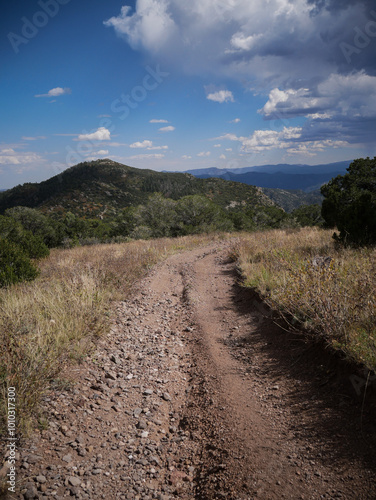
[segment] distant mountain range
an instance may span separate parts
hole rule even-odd
[[[345,173],[351,161],[344,161],[335,163],[316,165],[314,166],[302,164],[288,164],[266,165],[240,168],[230,169],[222,169],[214,168],[189,170],[185,172],[200,178],[205,179],[213,177],[239,182],[264,188],[280,189],[285,190],[298,190],[310,193],[319,190],[320,187],[334,177]]]

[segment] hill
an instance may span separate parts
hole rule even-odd
[[[69,211],[79,216],[92,217],[98,216],[106,218],[117,214],[122,208],[144,204],[153,192],[160,192],[165,196],[176,200],[184,196],[196,194],[205,195],[223,208],[240,206],[255,205],[269,206],[275,204],[257,187],[217,178],[203,179],[197,178],[188,173],[166,173],[134,168],[113,161],[109,159],[104,159],[81,163],[66,170],[60,174],[40,183],[27,183],[16,187],[0,194],[0,213],[14,206],[24,206],[41,209],[45,213],[53,212],[63,214]]]

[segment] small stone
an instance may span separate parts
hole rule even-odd
[[[162,398],[166,401],[171,401],[171,395],[170,397],[169,393],[165,392],[164,394],[163,392]]]
[[[116,376],[113,372],[109,371],[108,370],[105,374],[105,378],[108,379],[112,380],[116,380]]]
[[[41,475],[40,475],[36,477],[36,481],[41,484],[45,483],[47,480],[45,476]]]
[[[151,389],[147,389],[142,393],[147,396],[148,396],[153,394],[153,390]]]
[[[73,486],[78,486],[81,484],[81,480],[78,477],[72,476],[68,478],[69,484]]]
[[[35,464],[39,461],[42,460],[42,457],[37,455],[31,454],[32,455],[28,455],[25,459],[25,463],[26,462],[30,464]]]
[[[116,364],[120,364],[120,361],[118,357],[114,355],[113,354],[110,358],[110,360]]]
[[[68,455],[63,456],[62,460],[68,463],[72,462],[73,459],[71,454],[66,454]]]
[[[140,420],[137,424],[137,428],[143,430],[147,428],[147,424],[145,420]]]
[[[149,461],[151,461],[149,462],[158,466],[160,465],[160,462],[157,456],[151,456]]]
[[[38,492],[35,486],[29,486],[24,494],[24,499],[29,500],[34,500],[32,499],[38,498]]]

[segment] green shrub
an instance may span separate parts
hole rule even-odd
[[[49,255],[49,250],[43,239],[40,235],[34,235],[31,231],[24,228],[20,222],[15,220],[11,217],[5,216],[0,216],[0,239],[5,239],[10,242],[11,242],[22,248],[29,258],[42,258]]]
[[[339,235],[335,234],[335,238],[340,242],[357,246],[370,245],[376,245],[376,158],[358,159],[352,162],[347,170],[347,174],[338,176],[322,187],[321,192],[325,198],[322,207],[322,215],[328,227],[337,227],[339,231]]]
[[[30,281],[34,279],[38,276],[39,272],[24,251],[17,245],[4,239],[0,239],[0,287],[8,286],[15,283],[23,281]]]

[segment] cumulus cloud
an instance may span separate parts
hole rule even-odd
[[[207,99],[210,100],[220,103],[229,102],[234,102],[234,97],[231,91],[225,90],[221,90],[216,92],[210,93],[207,95]]]
[[[374,142],[374,135],[372,131],[376,125],[376,76],[367,75],[363,70],[349,75],[342,75],[334,73],[311,89],[306,88],[281,90],[276,88],[271,91],[267,102],[259,112],[267,119],[281,119],[297,117],[303,117],[307,118],[304,128],[305,133],[316,140],[321,140],[331,136],[347,142]]]
[[[150,123],[170,123],[167,120],[163,119],[152,119],[151,118]]]
[[[221,139],[241,142],[243,152],[258,152],[275,149],[280,149],[289,147],[289,142],[293,139],[298,139],[301,137],[302,129],[301,127],[284,127],[282,131],[268,130],[257,130],[249,137],[239,137],[234,134],[226,134],[219,139]]]
[[[48,91],[48,93],[35,95],[35,97],[58,97],[62,95],[71,94],[71,89],[69,88],[65,88],[57,87]]]
[[[335,148],[344,147],[350,145],[347,141],[331,139],[310,140],[303,127],[283,127],[281,131],[273,130],[255,130],[252,135],[248,137],[237,136],[234,134],[226,134],[220,138],[226,140],[237,141],[241,143],[241,151],[244,153],[262,153],[266,151],[279,150],[284,150],[288,155],[303,154],[307,156],[314,156],[328,148]]]
[[[76,140],[81,141],[87,140],[90,141],[104,141],[111,140],[111,138],[110,131],[104,127],[100,127],[95,132],[87,134],[80,134]]]
[[[32,152],[26,152],[16,151],[16,147],[0,147],[0,164],[7,165],[21,165],[30,164],[43,161],[43,160],[39,154]]]
[[[212,147],[216,148],[220,148],[221,146],[221,144],[216,144]]]
[[[184,160],[190,159],[193,157],[188,155],[183,155],[182,158]]]
[[[173,36],[177,28],[173,19],[168,11],[170,3],[166,0],[138,0],[136,6],[136,12],[132,13],[131,7],[127,6],[123,6],[119,16],[115,16],[104,22],[105,26],[109,27],[113,27],[118,35],[126,39],[132,47],[136,48],[143,47],[153,52],[160,50]]]
[[[160,128],[159,127],[159,131],[162,132],[170,132],[175,130],[175,127],[173,126],[168,126]]]
[[[152,141],[148,140],[144,140],[143,142],[136,142],[130,145],[130,148],[144,148],[148,150],[167,150],[168,148],[168,146],[167,145],[161,146],[154,146]]]
[[[148,140],[144,140],[143,142],[136,142],[130,145],[130,148],[149,148],[153,146],[153,145],[152,141]]]
[[[163,154],[140,154],[138,155],[134,155],[129,157],[129,159],[162,159],[166,156]]]
[[[89,154],[93,157],[97,157],[96,158],[101,156],[105,156],[109,154],[109,151],[107,150],[101,150],[97,151]]]
[[[276,84],[289,81],[296,81],[300,78],[308,79],[330,74],[336,66],[346,72],[373,64],[374,49],[368,46],[354,57],[350,68],[341,48],[341,43],[353,43],[356,27],[365,27],[373,18],[372,0],[269,0],[266,9],[264,0],[192,0],[188,3],[180,0],[137,0],[134,11],[128,6],[122,7],[121,12],[104,23],[111,27],[134,48],[145,50],[189,73],[200,74],[204,71],[229,76],[268,79]]]
[[[240,120],[242,119],[236,118],[233,120],[229,122],[231,123],[235,123],[236,124],[242,121]]]
[[[212,153],[208,151],[206,152],[201,152],[196,155],[199,157],[209,157],[211,154]]]

